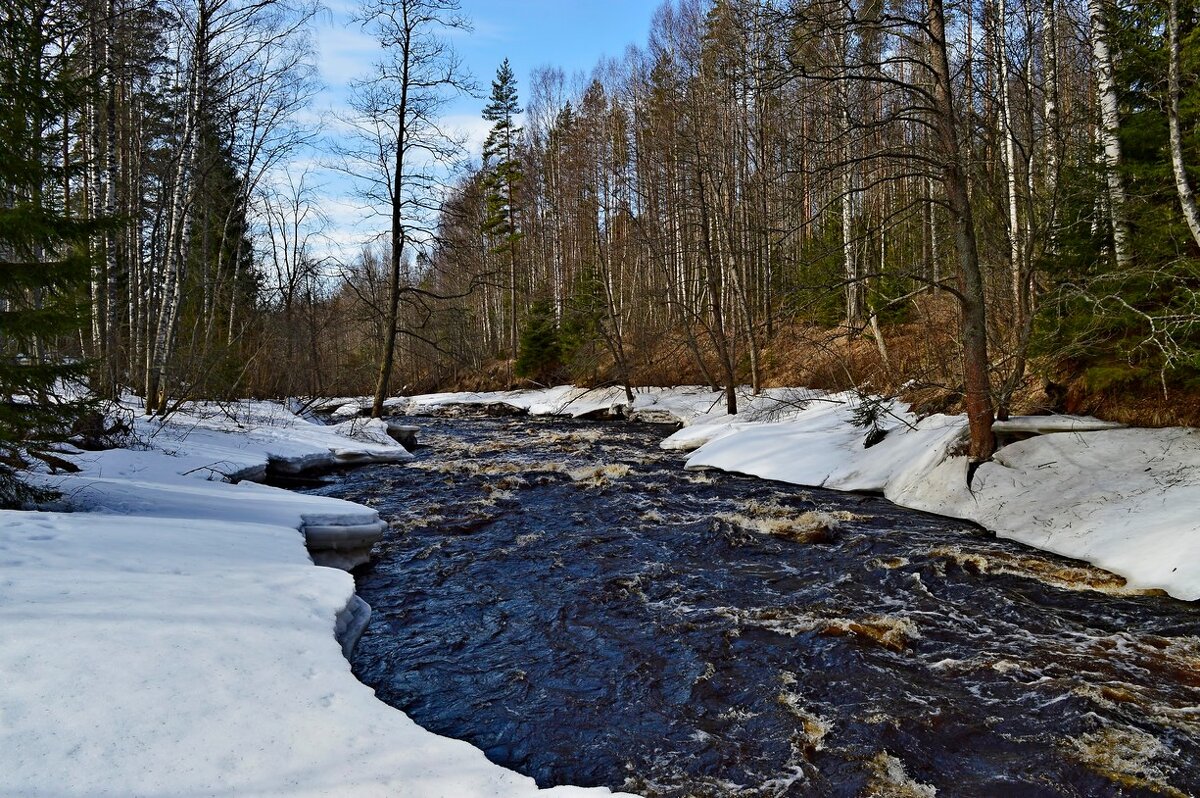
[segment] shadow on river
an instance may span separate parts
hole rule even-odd
[[[539,784],[605,785],[651,796],[934,796],[1189,796],[1200,788],[1200,608],[1161,596],[1128,594],[1119,577],[999,539],[966,524],[898,508],[880,498],[802,488],[733,475],[684,471],[681,455],[656,448],[666,429],[648,425],[513,418],[425,418],[416,461],[348,470],[314,492],[369,504],[393,524],[358,578],[358,591],[376,613],[353,657],[354,671],[385,700],[437,734],[469,740],[495,762],[534,777]]]

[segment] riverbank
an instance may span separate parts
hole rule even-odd
[[[136,417],[128,448],[66,454],[78,473],[36,473],[31,481],[61,492],[51,512],[0,511],[0,748],[0,793],[16,795],[266,795],[445,796],[608,795],[608,791],[567,788],[539,791],[533,781],[492,764],[475,747],[426,732],[400,712],[383,704],[353,676],[335,634],[349,644],[364,620],[350,573],[312,564],[304,537],[331,544],[325,552],[333,564],[349,565],[340,541],[358,542],[383,527],[376,511],[350,502],[298,494],[245,481],[319,466],[404,460],[410,457],[379,422],[351,421],[332,427],[311,423],[272,403],[192,407],[161,425]]]
[[[960,453],[967,423],[962,416],[934,415],[919,419],[901,401],[882,407],[875,425],[879,442],[867,448],[868,428],[853,423],[864,401],[855,394],[772,388],[755,397],[743,392],[737,416],[725,415],[722,394],[698,387],[638,389],[632,404],[620,388],[588,390],[562,386],[543,390],[423,395],[390,401],[396,412],[431,413],[457,406],[502,406],[530,414],[587,417],[621,416],[648,421],[674,421],[685,426],[661,443],[666,448],[689,451],[688,469],[716,468],[800,485],[879,493],[902,506],[973,521],[1005,538],[1093,564],[1125,578],[1132,589],[1158,589],[1183,600],[1200,600],[1200,430],[1189,428],[1132,428],[1076,416],[1027,416],[996,423],[1004,446],[967,481],[967,458]],[[356,400],[333,400],[333,411],[349,418],[362,409]]]

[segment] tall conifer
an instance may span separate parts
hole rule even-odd
[[[510,345],[515,359],[519,342],[518,333],[518,246],[521,236],[516,217],[515,196],[522,177],[516,149],[523,129],[516,125],[516,117],[522,112],[518,101],[517,82],[509,62],[506,58],[499,68],[493,84],[490,100],[483,110],[483,119],[494,123],[483,148],[484,165],[487,176],[487,204],[483,228],[496,242],[494,252],[504,256],[508,269],[510,301],[509,327]]]
[[[87,87],[73,77],[54,56],[50,26],[55,10],[47,0],[12,0],[0,21],[0,151],[4,154],[0,161],[0,504],[12,503],[19,495],[13,471],[23,463],[23,453],[38,455],[53,441],[62,439],[81,408],[80,402],[54,396],[61,380],[81,374],[80,364],[47,355],[48,343],[78,332],[83,316],[82,297],[89,273],[86,243],[94,224],[70,216],[61,195],[69,175],[57,157],[65,132],[59,123],[64,113],[83,106]]]

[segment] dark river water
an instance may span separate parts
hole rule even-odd
[[[656,448],[668,429],[620,422],[569,422],[522,418],[422,418],[419,457],[410,463],[362,468],[331,476],[330,484],[312,491],[369,504],[393,524],[371,564],[357,572],[359,592],[375,613],[352,659],[357,676],[426,729],[473,743],[492,760],[548,784],[604,785],[652,796],[1190,796],[1200,791],[1200,608],[1162,596],[1127,594],[1119,579],[1077,563],[996,539],[966,524],[897,508],[881,498],[808,489],[733,475],[684,471],[682,456]]]

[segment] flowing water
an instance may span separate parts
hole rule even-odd
[[[1106,572],[994,538],[966,524],[897,508],[880,498],[808,489],[733,475],[684,471],[682,457],[656,448],[667,429],[645,425],[510,418],[425,418],[416,461],[346,471],[315,491],[370,504],[392,523],[392,530],[357,576],[360,595],[375,608],[373,618],[352,659],[358,677],[428,730],[472,742],[494,761],[536,778],[539,784],[605,785],[651,796],[1186,796],[1200,793],[1200,608],[1162,596],[1134,594]]]

